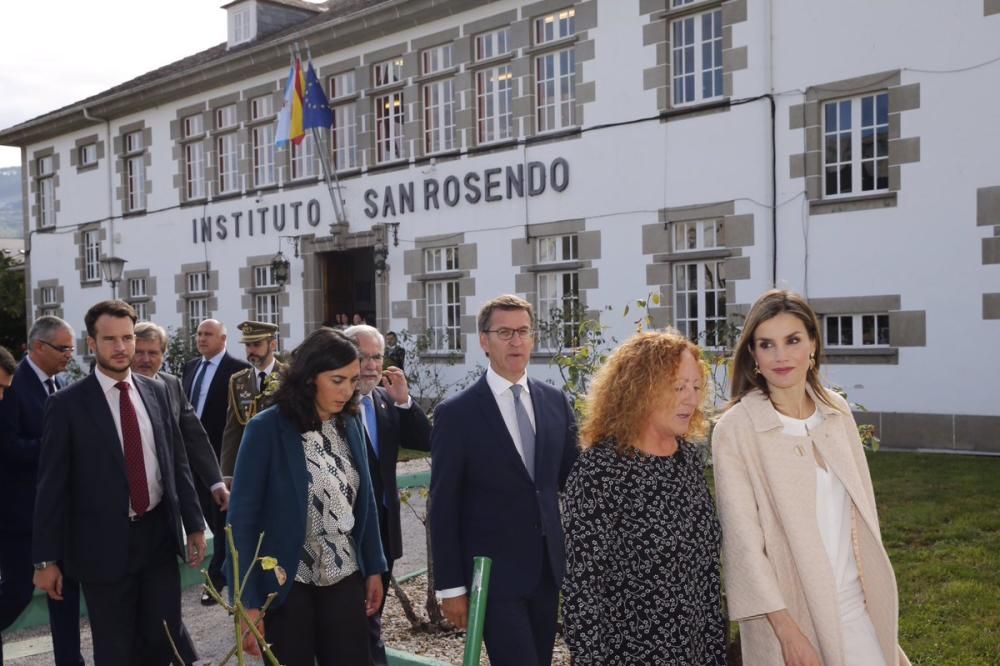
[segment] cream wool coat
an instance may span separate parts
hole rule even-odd
[[[844,663],[842,644],[851,637],[842,637],[834,575],[822,542],[816,515],[816,465],[813,448],[843,483],[853,502],[853,541],[867,607],[888,666],[909,666],[909,661],[898,645],[898,597],[895,576],[882,542],[870,476],[856,424],[844,399],[827,392],[842,413],[815,399],[816,404],[825,421],[808,437],[786,435],[775,408],[763,393],[755,390],[726,412],[713,431],[712,448],[717,499],[723,534],[723,568],[730,618],[740,623],[743,663],[749,666],[780,666],[784,663],[779,643],[765,615],[786,608],[819,653],[824,666],[864,666]]]

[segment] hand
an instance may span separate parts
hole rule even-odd
[[[456,597],[446,598],[441,600],[441,609],[450,623],[459,629],[463,629],[467,628],[469,604],[467,595],[465,594]]]
[[[243,637],[243,648],[246,653],[257,657],[261,656],[260,647],[255,636],[250,630],[248,626],[244,620],[241,630]],[[260,633],[261,637],[265,637],[265,631],[263,622],[260,618],[260,609],[247,609],[247,614]]]
[[[409,398],[408,384],[405,375],[402,370],[394,366],[384,369],[382,377],[381,384],[386,390],[392,400],[397,404],[404,404],[408,402]]]
[[[808,639],[801,631],[786,609],[768,614],[768,619],[780,643],[785,666],[823,666],[817,652]]]
[[[203,531],[199,531],[188,534],[187,545],[187,560],[191,567],[195,568],[199,566],[204,558],[207,547],[205,536]]]
[[[218,506],[220,511],[224,512],[228,510],[230,493],[227,486],[225,487],[220,487],[211,492],[212,493],[214,500]]]
[[[33,584],[38,588],[46,592],[51,599],[60,601],[63,600],[62,592],[63,576],[59,567],[55,564],[51,564],[41,570],[35,570],[33,577]]]
[[[370,617],[377,613],[381,606],[384,593],[382,579],[380,573],[367,577],[366,586],[366,600],[365,607],[366,615]]]

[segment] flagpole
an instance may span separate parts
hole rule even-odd
[[[314,143],[319,154],[325,182],[334,208],[335,217],[338,224],[347,224],[346,213],[339,180],[335,169],[331,168],[326,144],[322,139],[318,128],[314,126],[311,130]],[[307,62],[312,65],[311,50],[306,41]],[[297,42],[295,48],[299,50]]]

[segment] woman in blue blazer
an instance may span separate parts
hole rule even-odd
[[[242,588],[242,604],[249,609],[279,662],[286,666],[335,664],[365,666],[369,664],[367,617],[379,609],[383,593],[380,574],[387,569],[380,540],[376,506],[368,470],[363,427],[357,415],[357,384],[360,372],[357,348],[339,332],[323,327],[309,335],[295,351],[271,406],[251,419],[244,433],[235,468],[228,518],[240,560],[240,580],[246,576],[260,533],[265,533],[259,555],[274,557],[287,576],[286,581],[257,565]],[[253,635],[245,636],[244,646],[252,655],[260,652]],[[271,592],[278,593],[260,622],[260,609]],[[232,563],[226,562],[229,591],[234,590]]]

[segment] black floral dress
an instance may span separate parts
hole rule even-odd
[[[682,441],[674,456],[658,457],[638,452],[618,454],[609,440],[581,453],[567,481],[562,512],[566,543],[566,572],[562,588],[565,635],[575,665],[594,664],[665,665],[688,666],[725,665],[727,623],[722,612],[719,556],[721,533],[714,506],[705,481],[703,456],[695,445]]]

